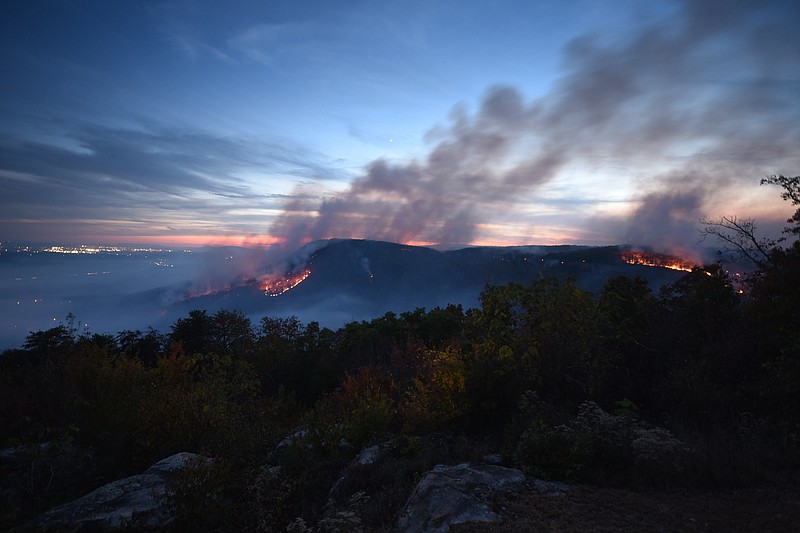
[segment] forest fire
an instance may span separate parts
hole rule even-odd
[[[624,251],[620,256],[622,260],[629,264],[659,267],[667,268],[675,270],[690,272],[697,265],[678,257],[670,255],[646,252]]]
[[[279,296],[296,287],[310,276],[311,270],[306,268],[301,271],[296,273],[287,273],[285,276],[272,278],[264,282],[264,292],[266,296],[275,297]]]
[[[233,286],[229,284],[225,284],[224,286],[212,286],[210,285],[193,287],[189,292],[189,293],[179,298],[179,301],[186,301],[201,297],[215,295],[219,293],[231,291]]]

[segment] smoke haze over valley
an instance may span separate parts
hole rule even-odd
[[[453,304],[476,308],[479,294],[486,284],[529,283],[542,276],[559,278],[574,277],[586,290],[599,291],[606,279],[614,275],[645,276],[654,288],[677,279],[683,273],[665,268],[631,265],[623,262],[620,247],[542,246],[504,247],[480,247],[441,252],[433,249],[377,241],[337,240],[314,243],[296,251],[285,264],[295,273],[307,268],[310,274],[294,288],[270,297],[265,294],[265,283],[253,278],[239,278],[237,283],[222,287],[209,281],[210,269],[231,272],[252,270],[253,250],[230,247],[189,251],[171,250],[126,251],[89,254],[72,254],[38,251],[5,252],[0,257],[0,313],[4,318],[0,327],[0,349],[20,346],[29,331],[45,330],[65,323],[82,334],[115,333],[125,330],[146,330],[149,326],[166,333],[170,326],[196,308],[214,312],[221,309],[241,311],[255,322],[264,316],[283,317],[296,316],[304,322],[317,321],[324,327],[337,328],[348,322],[373,319],[387,312],[397,313]],[[260,271],[271,271],[265,263]],[[75,319],[67,324],[70,313]]]

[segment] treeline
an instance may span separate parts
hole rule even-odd
[[[800,249],[796,241],[786,248],[773,243],[761,268],[744,282],[734,282],[718,263],[698,268],[656,293],[640,278],[613,277],[596,296],[572,283],[541,278],[530,285],[487,286],[478,309],[465,310],[457,306],[387,315],[333,330],[287,318],[265,317],[255,324],[238,311],[194,311],[171,326],[171,332],[124,331],[116,335],[80,335],[72,323],[29,334],[23,349],[5,351],[0,360],[0,443],[16,457],[4,462],[2,524],[14,524],[108,481],[139,472],[159,459],[184,450],[216,458],[212,466],[198,464],[174,490],[167,503],[177,512],[176,528],[188,524],[211,530],[283,530],[298,518],[315,525],[331,513],[331,488],[357,452],[375,443],[391,443],[391,466],[366,467],[337,486],[344,505],[359,494],[358,523],[368,528],[388,528],[420,475],[437,462],[470,460],[490,451],[501,451],[504,463],[540,477],[641,488],[687,485],[727,486],[774,479],[781,472],[795,472],[800,461]]]

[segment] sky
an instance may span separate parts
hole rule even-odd
[[[318,238],[367,238],[421,244],[638,244],[673,250],[697,244],[699,219],[724,215],[757,218],[763,231],[777,233],[792,211],[774,188],[759,186],[760,179],[770,174],[800,175],[800,4],[793,0],[574,0],[541,3],[527,0],[285,1],[4,0],[0,12],[0,240],[109,244],[142,243],[175,246],[222,245],[269,245],[287,251]]]

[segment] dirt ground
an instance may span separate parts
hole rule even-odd
[[[573,486],[562,495],[539,493],[534,490],[522,495],[499,497],[492,501],[494,509],[506,517],[502,523],[461,526],[450,530],[456,532],[616,532],[620,531],[663,532],[685,531],[690,532],[800,532],[800,487],[784,488],[753,488],[724,491],[635,492],[622,490],[584,486]]]

